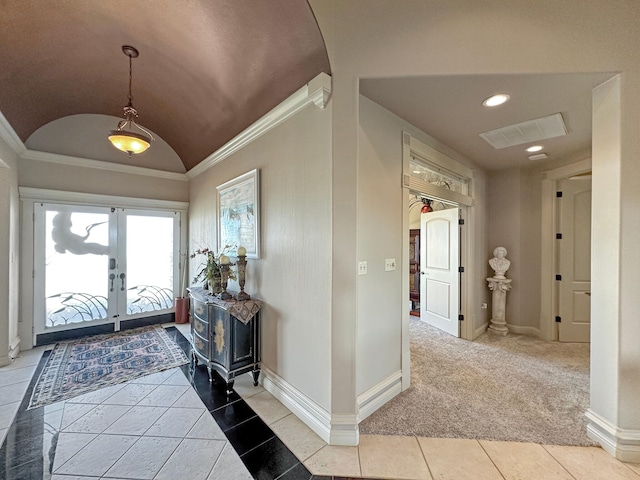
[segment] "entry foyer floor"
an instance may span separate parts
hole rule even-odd
[[[46,407],[25,411],[32,379],[37,375],[40,358],[48,348],[38,348],[23,353],[13,364],[0,370],[0,478],[33,480],[146,479],[293,479],[367,478],[390,479],[495,479],[640,480],[640,465],[620,463],[599,448],[550,446],[524,443],[386,436],[362,436],[359,447],[339,447],[327,445],[266,390],[253,386],[250,374],[235,381],[235,395],[226,396],[222,390],[209,388],[206,369],[200,367],[191,380],[187,366],[170,370],[104,389]],[[188,341],[175,329],[170,328],[179,344],[188,350]],[[187,337],[189,325],[175,325]]]

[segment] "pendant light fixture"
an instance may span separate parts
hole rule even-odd
[[[133,107],[132,100],[132,58],[136,58],[139,54],[138,50],[132,46],[124,45],[122,48],[123,53],[129,57],[129,83],[128,104],[123,108],[125,119],[119,122],[116,130],[109,131],[108,138],[114,147],[124,152],[128,153],[130,158],[134,154],[138,154],[147,150],[154,139],[151,133],[136,123],[134,119],[138,117],[138,111]],[[137,128],[141,133],[133,131],[133,128]]]

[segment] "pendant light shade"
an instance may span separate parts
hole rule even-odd
[[[121,120],[118,124],[117,129],[109,131],[108,138],[114,147],[124,152],[128,153],[130,158],[134,154],[142,153],[148,149],[154,139],[151,133],[137,124],[134,119],[138,117],[138,111],[133,107],[132,100],[132,58],[138,57],[139,53],[134,47],[126,45],[122,47],[123,53],[129,57],[129,85],[128,104],[123,108],[124,112],[125,120]],[[138,131],[132,131],[135,127]]]

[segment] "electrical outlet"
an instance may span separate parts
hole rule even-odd
[[[482,303],[481,305],[481,309],[487,309],[488,307],[487,303]]]
[[[367,262],[365,261],[361,261],[359,262],[358,263],[358,275],[366,275],[367,273]]]
[[[396,269],[396,265],[395,258],[390,258],[392,259],[385,259],[385,271],[392,271]]]

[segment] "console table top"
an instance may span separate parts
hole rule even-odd
[[[259,312],[263,305],[262,301],[253,299],[240,301],[233,299],[227,300],[223,300],[211,294],[205,289],[201,287],[190,287],[186,290],[196,299],[204,303],[213,304],[224,309],[244,323],[246,324]]]

